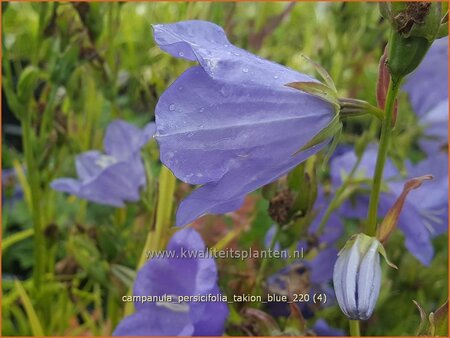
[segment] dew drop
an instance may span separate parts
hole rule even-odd
[[[178,54],[181,58],[182,57],[184,56],[184,53],[180,51]]]
[[[174,104],[170,104],[169,109],[170,111],[174,111],[175,109],[175,105]]]
[[[233,53],[235,56],[239,56],[240,54],[236,52],[234,52]]]
[[[224,44],[225,49],[226,48],[230,46],[228,44]]]
[[[248,73],[249,69],[248,71],[248,68],[244,68],[243,67],[242,72],[247,73]]]
[[[273,77],[274,79],[278,79],[280,77],[278,75],[274,75]]]

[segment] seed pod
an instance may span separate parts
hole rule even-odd
[[[379,247],[382,245],[376,238],[368,236],[364,234],[358,234],[350,239],[338,255],[339,256],[335,264],[333,275],[333,280],[335,292],[339,306],[343,312],[349,319],[356,320],[367,320],[373,313],[379,294],[381,282],[381,273]]]

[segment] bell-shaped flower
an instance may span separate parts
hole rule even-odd
[[[118,207],[122,207],[126,201],[137,201],[140,197],[139,191],[146,183],[145,171],[140,152],[141,148],[152,138],[155,132],[155,123],[150,123],[142,130],[122,120],[114,120],[107,128],[104,140],[105,154],[95,150],[88,151],[76,156],[76,168],[78,179],[66,178],[56,179],[51,183],[51,187],[56,190],[69,193],[96,203]]]
[[[406,163],[407,177],[411,178],[426,175],[432,175],[434,179],[423,184],[419,189],[411,191],[407,197],[398,220],[397,226],[403,233],[405,237],[405,246],[422,264],[429,265],[434,254],[432,238],[447,231],[448,217],[447,197],[448,193],[448,157],[441,152],[414,165],[408,162]],[[386,162],[383,177],[385,182],[380,198],[378,208],[378,217],[384,217],[402,193],[406,180],[402,176],[389,158]],[[337,187],[341,185],[342,180],[346,177],[357,160],[355,153],[351,150],[331,159],[331,173],[333,185]],[[344,203],[339,211],[342,217],[364,219],[367,215],[367,208],[369,201],[369,193],[358,192],[354,197]],[[365,180],[369,183],[373,176],[376,161],[377,151],[376,147],[369,147],[365,152],[354,176],[355,180]]]
[[[419,141],[419,145],[427,154],[432,155],[447,148],[448,140],[448,118],[449,112],[448,89],[448,36],[435,41],[429,50],[424,59],[416,71],[409,76],[403,88],[408,94],[413,109],[418,116],[421,125],[425,128],[423,137]]]
[[[379,248],[382,244],[375,238],[362,234],[358,234],[349,240],[339,254],[334,267],[333,276],[334,289],[338,303],[342,311],[349,319],[356,320],[367,320],[373,313],[379,294],[381,283],[381,272]]]
[[[275,180],[321,149],[329,138],[303,150],[314,137],[328,126],[336,115],[335,108],[330,104],[313,95],[285,86],[294,82],[318,82],[315,79],[259,57],[235,46],[229,42],[222,28],[212,23],[203,21],[186,21],[172,24],[153,25],[154,37],[160,48],[174,56],[200,63],[186,71],[162,94],[156,107],[156,138],[160,146],[161,160],[178,178],[187,183],[201,186],[182,202],[177,211],[177,225],[184,225],[207,213],[222,214],[239,208],[247,194]]]
[[[215,262],[213,258],[201,254],[205,249],[205,245],[199,234],[193,228],[186,228],[177,232],[171,239],[165,252],[165,257],[154,257],[143,266],[138,272],[134,287],[134,296],[143,297],[151,296],[158,297],[171,296],[171,302],[167,299],[156,301],[143,302],[135,301],[136,312],[122,320],[116,328],[113,335],[120,336],[219,336],[223,334],[228,313],[227,303],[220,301],[179,301],[181,297],[219,296],[220,292],[217,283],[218,276]]]

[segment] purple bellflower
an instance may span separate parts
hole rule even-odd
[[[429,265],[434,254],[432,238],[447,231],[448,217],[447,199],[448,189],[448,164],[446,154],[441,153],[422,161],[415,165],[407,162],[406,167],[409,178],[429,174],[433,175],[433,180],[427,182],[418,189],[410,192],[403,207],[397,226],[403,233],[405,237],[405,246],[422,264]],[[401,193],[406,180],[402,177],[392,162],[388,159],[385,166],[384,177],[386,184],[381,194],[378,209],[378,216],[383,218]],[[334,158],[331,163],[331,169],[333,184],[338,187],[343,179],[350,171],[357,159],[354,151],[349,151]],[[344,203],[340,210],[341,215],[345,217],[364,219],[367,215],[367,208],[369,201],[369,194],[359,193],[355,198]],[[370,180],[373,176],[377,153],[376,148],[370,147],[364,154],[354,178]]]
[[[184,225],[207,213],[222,214],[238,209],[247,194],[275,180],[321,149],[327,142],[322,142],[306,150],[298,152],[317,134],[329,125],[335,113],[332,105],[316,97],[285,86],[293,82],[317,82],[315,79],[259,57],[233,45],[228,41],[222,28],[212,23],[203,21],[186,21],[173,24],[153,25],[155,41],[161,49],[176,57],[199,62],[198,66],[190,67],[162,94],[156,107],[156,138],[160,146],[161,160],[178,178],[187,183],[201,186],[180,203],[177,213],[177,225]]]
[[[186,228],[177,232],[170,241],[167,247],[167,253],[173,253],[174,257],[162,257],[153,258],[144,265],[138,272],[134,287],[134,296],[172,296],[172,302],[165,301],[155,302],[135,302],[136,312],[122,320],[116,328],[113,335],[122,336],[219,336],[223,334],[228,312],[227,304],[221,301],[207,302],[198,301],[178,302],[178,297],[218,295],[220,293],[217,283],[217,269],[213,257],[195,257],[195,253],[204,252],[205,246],[199,234],[193,228]]]
[[[408,93],[411,104],[419,119],[421,125],[425,126],[424,137],[419,140],[419,145],[427,154],[432,155],[442,150],[448,143],[448,117],[449,113],[448,88],[448,36],[435,41],[422,62],[415,72],[409,76],[403,88]]]
[[[51,187],[56,190],[66,192],[96,203],[118,207],[122,207],[126,201],[136,201],[140,199],[139,189],[146,184],[146,176],[140,152],[141,148],[153,137],[156,128],[154,123],[150,123],[142,130],[122,120],[115,120],[107,128],[104,140],[105,154],[95,150],[84,152],[76,157],[76,168],[78,179],[66,178],[56,179],[51,183]]]

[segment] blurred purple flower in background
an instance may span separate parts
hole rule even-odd
[[[142,130],[122,120],[115,120],[107,128],[104,140],[105,155],[95,150],[84,152],[76,157],[76,170],[79,179],[66,178],[56,179],[51,183],[51,187],[56,190],[66,192],[96,203],[118,207],[122,207],[126,201],[139,201],[139,189],[146,184],[146,176],[140,152],[141,148],[152,138],[155,132],[155,123],[150,123]]]
[[[2,205],[6,204],[10,206],[14,205],[14,202],[23,198],[23,190],[19,182],[15,168],[9,169],[2,169]]]
[[[114,331],[113,335],[118,336],[209,336],[219,336],[223,334],[228,312],[227,305],[223,302],[185,302],[177,303],[177,296],[184,296],[216,295],[220,293],[217,283],[217,268],[213,258],[195,258],[194,254],[205,250],[205,245],[199,234],[193,228],[186,228],[174,234],[167,247],[167,253],[173,253],[175,257],[153,258],[142,267],[138,272],[134,287],[134,296],[158,296],[171,295],[174,299],[174,303],[164,302],[135,302],[136,312],[122,320]],[[192,256],[189,258],[183,258],[183,252],[191,251],[184,256]]]
[[[425,126],[424,137],[419,140],[419,145],[427,154],[431,155],[445,148],[448,143],[448,116],[449,112],[448,108],[449,104],[448,97],[448,36],[434,42],[424,59],[416,71],[409,76],[403,88],[409,95],[412,107],[418,116],[421,125]]]
[[[405,237],[405,246],[422,264],[429,265],[434,254],[434,250],[431,242],[432,238],[447,231],[448,217],[447,199],[448,191],[448,163],[446,154],[438,154],[414,165],[408,162],[406,164],[408,178],[429,174],[433,175],[433,180],[427,182],[418,189],[410,192],[406,200],[399,218],[398,227],[403,233]],[[379,217],[383,217],[401,193],[406,179],[402,177],[391,161],[388,159],[385,166],[384,177],[386,184],[380,196],[378,211]],[[331,163],[331,169],[332,181],[335,186],[340,186],[342,180],[350,171],[357,159],[353,150],[334,158]],[[340,209],[340,214],[345,217],[362,219],[366,217],[369,194],[368,189],[366,193],[362,192],[357,194],[356,198],[346,201]],[[364,154],[354,178],[371,180],[373,175],[377,153],[376,148],[370,147]]]
[[[312,78],[275,63],[265,60],[233,45],[228,41],[222,28],[212,23],[203,21],[186,21],[173,24],[154,25],[154,37],[160,48],[174,56],[198,62],[199,66],[190,67],[162,94],[156,108],[157,140],[160,146],[161,160],[178,178],[187,183],[202,185],[180,204],[177,214],[177,225],[184,225],[207,213],[220,214],[232,211],[240,207],[247,194],[275,180],[321,149],[326,142],[294,155],[300,149],[320,131],[329,124],[335,113],[331,105],[315,97],[284,85],[293,82],[317,81]]]
[[[308,230],[308,239],[300,240],[297,246],[297,250],[304,253],[305,257],[285,267],[268,278],[266,282],[266,286],[270,292],[274,292],[283,295],[290,295],[296,292],[304,294],[309,294],[312,300],[313,294],[321,294],[325,293],[327,298],[326,306],[332,306],[336,301],[334,292],[330,285],[334,265],[336,261],[338,252],[334,245],[341,236],[344,230],[343,224],[340,219],[336,214],[332,214],[326,223],[323,229],[318,233],[318,227],[323,216],[328,202],[323,193],[322,189],[319,189],[318,197],[315,203],[315,210],[317,210],[317,215]],[[290,312],[288,304],[281,302],[269,304],[269,311],[275,316],[288,316]],[[311,302],[297,303],[305,318],[312,317],[317,307]],[[273,236],[271,227],[266,236],[266,241]]]
[[[315,323],[313,327],[313,330],[317,336],[344,336],[345,332],[342,330],[331,327],[328,324],[324,319],[318,319]]]

